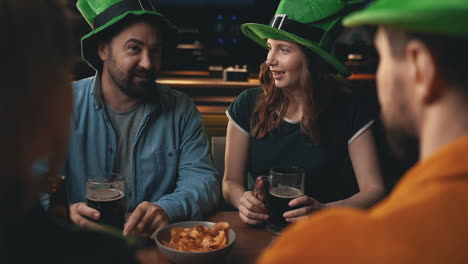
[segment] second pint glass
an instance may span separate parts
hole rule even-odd
[[[303,169],[298,167],[288,167],[286,168],[273,168],[270,170],[269,185],[269,193],[267,203],[269,217],[267,228],[274,233],[278,233],[289,224],[282,215],[287,211],[293,210],[299,208],[291,207],[289,206],[289,202],[294,199],[304,195],[304,181],[305,173]]]
[[[100,218],[95,222],[102,224],[112,226],[122,230],[124,225],[127,211],[126,186],[124,179],[120,174],[112,173],[108,175],[88,179],[87,184],[87,201],[89,206],[99,211],[100,213]]]

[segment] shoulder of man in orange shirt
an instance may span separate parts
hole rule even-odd
[[[272,247],[260,258],[259,263],[416,263],[462,263],[468,259],[466,247],[468,243],[468,224],[466,224],[468,201],[466,193],[468,186],[468,164],[459,161],[468,155],[468,136],[444,148],[431,157],[412,168],[404,177],[389,197],[370,210],[343,208],[326,209],[290,227],[280,236]]]

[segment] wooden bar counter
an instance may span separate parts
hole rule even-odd
[[[172,72],[162,72],[157,81],[167,85],[174,89],[179,90],[189,95],[195,102],[199,111],[203,114],[223,115],[228,107],[242,91],[251,88],[260,87],[260,83],[258,79],[255,75],[251,75],[248,81],[225,81],[220,78],[214,78],[210,77],[209,72],[203,71],[176,71]],[[365,87],[373,89],[375,86],[375,74],[353,74],[344,81],[352,88],[356,87],[361,88]]]

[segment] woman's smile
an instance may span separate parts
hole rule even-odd
[[[284,76],[286,72],[284,71],[271,71],[274,79],[276,80],[280,80],[283,79]]]

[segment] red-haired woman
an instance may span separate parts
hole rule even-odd
[[[294,9],[290,7],[299,3],[283,0],[269,26],[257,24],[244,24],[241,29],[248,37],[269,50],[267,58],[260,68],[260,79],[262,87],[245,91],[236,99],[226,112],[229,119],[227,131],[225,170],[223,181],[223,193],[225,200],[238,209],[241,219],[248,224],[258,224],[268,218],[265,205],[250,191],[257,175],[268,175],[270,168],[296,166],[305,169],[305,182],[304,195],[291,201],[288,206],[301,208],[288,211],[283,215],[287,222],[294,222],[321,208],[332,206],[367,207],[379,200],[385,193],[371,128],[375,113],[366,108],[358,96],[344,92],[335,76],[348,77],[349,73],[343,65],[329,53],[332,41],[337,35],[337,28],[345,6],[335,6],[339,1],[330,1],[330,6],[324,7],[317,14],[312,7],[309,13],[296,16],[287,13]],[[349,156],[355,174],[344,173],[346,161]]]

